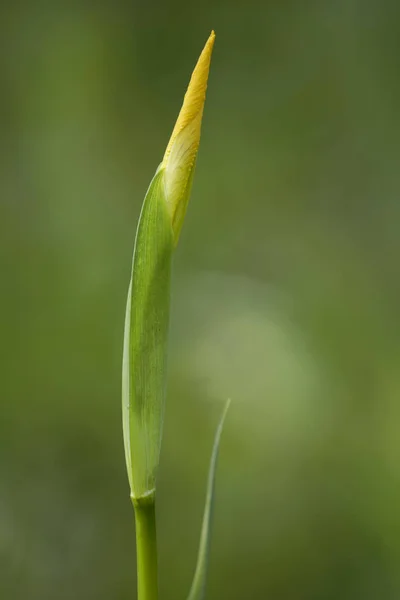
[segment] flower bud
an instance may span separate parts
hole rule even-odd
[[[200,140],[202,119],[205,100],[210,63],[215,37],[214,31],[212,31],[194,69],[180,112],[160,166],[165,172],[165,191],[166,199],[171,216],[175,246],[177,243],[185,215],[188,201],[190,196],[191,187]]]
[[[211,54],[215,36],[212,32],[194,70],[181,110],[163,159],[149,187],[143,204],[136,235],[131,277],[126,310],[123,359],[122,400],[123,430],[127,468],[132,497],[135,502],[154,496],[155,491],[163,425],[167,368],[167,356],[170,294],[171,262],[174,248],[178,240],[188,202],[200,137],[201,125]]]

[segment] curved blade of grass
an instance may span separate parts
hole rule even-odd
[[[209,555],[211,538],[211,525],[213,509],[213,503],[215,487],[215,477],[220,441],[224,423],[231,400],[227,400],[225,407],[216,432],[209,469],[207,487],[206,499],[201,532],[196,568],[190,592],[187,600],[203,600],[205,596],[206,583],[209,559]]]

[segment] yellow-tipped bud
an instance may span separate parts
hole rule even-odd
[[[216,34],[212,31],[199,58],[193,73],[184,99],[183,104],[167,147],[163,160],[160,166],[165,171],[165,190],[166,200],[171,217],[175,244],[177,243],[188,203],[197,154],[200,141],[201,125],[207,86],[211,56]]]
[[[194,70],[180,113],[162,162],[153,178],[144,200],[136,234],[130,286],[128,296],[125,322],[122,393],[123,405],[123,427],[127,467],[132,497],[136,505],[140,500],[154,498],[162,434],[166,383],[166,368],[172,255],[181,229],[189,196],[200,139],[201,126],[211,54],[215,36],[212,32]]]

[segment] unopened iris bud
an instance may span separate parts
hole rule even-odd
[[[143,205],[136,234],[131,277],[126,310],[123,359],[122,398],[123,430],[127,468],[132,497],[135,502],[154,496],[162,435],[166,383],[171,267],[172,254],[177,243],[188,203],[200,138],[202,118],[211,56],[215,36],[212,32],[196,65],[177,121],[163,159],[148,189]]]
[[[165,170],[164,181],[166,198],[171,217],[175,245],[177,244],[188,204],[200,140],[202,119],[205,100],[211,58],[215,37],[214,31],[212,31],[195,67],[176,123],[160,167]]]

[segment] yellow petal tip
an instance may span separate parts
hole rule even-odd
[[[213,29],[201,53],[191,77],[178,118],[164,155],[163,163],[165,163],[170,153],[174,142],[177,136],[194,118],[200,114],[200,121],[203,112],[209,72],[211,57],[215,39],[215,33]]]
[[[215,37],[214,31],[212,31],[200,55],[191,77],[180,112],[160,166],[165,170],[165,188],[166,200],[171,217],[175,243],[177,242],[188,202],[193,173],[200,141],[201,126],[211,58]]]

